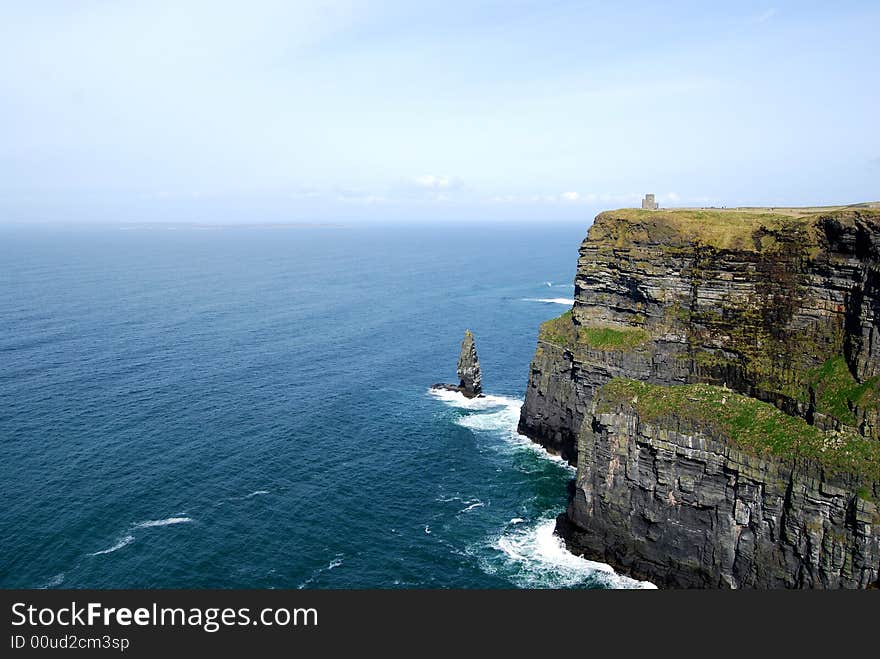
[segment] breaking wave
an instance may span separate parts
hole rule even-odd
[[[469,410],[485,410],[504,405],[514,404],[521,407],[522,401],[510,397],[494,395],[485,395],[475,398],[467,398],[461,392],[438,389],[429,389],[429,394],[434,397],[442,401],[451,407]]]
[[[173,517],[157,520],[149,520],[138,523],[134,525],[134,528],[148,528],[165,526],[193,522],[192,518],[183,516],[179,517]]]
[[[496,538],[492,546],[497,551],[483,557],[481,563],[484,569],[493,574],[501,572],[517,585],[523,588],[546,588],[595,587],[611,589],[656,588],[649,582],[640,581],[618,574],[608,565],[584,559],[569,552],[561,538],[554,533],[556,520],[544,518],[529,526],[513,525]]]
[[[193,522],[192,518],[184,516],[176,516],[163,519],[153,520],[148,520],[132,524],[130,530],[153,528]],[[132,543],[136,538],[130,533],[128,533],[119,538],[115,544],[108,548],[88,554],[90,556],[98,556],[112,553]]]
[[[336,556],[325,566],[320,567],[313,571],[311,575],[296,588],[303,589],[315,582],[315,581],[322,573],[330,571],[342,565],[344,556],[342,553],[334,555]]]
[[[429,393],[451,407],[474,412],[460,417],[454,422],[459,425],[477,431],[495,431],[506,441],[508,447],[516,449],[526,449],[556,463],[574,474],[575,468],[559,456],[549,452],[545,448],[518,432],[518,426],[522,400],[505,396],[491,395],[469,399],[459,392],[440,390],[430,390]]]
[[[560,297],[558,298],[523,298],[524,301],[536,302],[554,304],[558,304],[570,306],[574,305],[574,299],[570,298],[564,298]]]
[[[55,575],[48,581],[38,588],[42,589],[46,589],[55,588],[59,586],[64,582],[66,575],[64,572],[62,572]]]
[[[135,540],[134,536],[129,534],[121,538],[113,545],[109,548],[91,553],[88,555],[95,556],[112,553],[126,546]]]
[[[639,581],[617,574],[610,565],[587,560],[569,552],[562,539],[555,534],[555,518],[544,516],[532,521],[518,516],[509,520],[502,533],[468,549],[467,553],[475,557],[481,568],[488,573],[505,577],[518,586],[525,588],[556,588],[579,587],[612,588],[654,588],[653,584]],[[542,447],[517,431],[522,401],[511,397],[492,395],[471,399],[466,398],[459,392],[431,390],[432,395],[449,406],[466,412],[454,420],[456,424],[480,432],[490,432],[504,439],[507,447],[516,450],[531,450],[544,459],[552,461],[573,475],[576,470],[559,456],[550,453]],[[481,505],[478,499],[463,502],[468,505],[460,513]]]

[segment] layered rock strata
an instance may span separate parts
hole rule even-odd
[[[572,549],[663,585],[726,587],[864,587],[876,581],[880,556],[876,518],[880,392],[880,344],[878,340],[880,211],[849,209],[802,214],[795,211],[627,210],[600,213],[580,249],[573,310],[541,327],[519,425],[521,431],[578,466],[575,495],[559,526]],[[623,381],[659,388],[650,395],[665,402],[646,419],[644,402],[621,396]],[[733,401],[748,400],[752,426],[746,417],[725,426],[709,422],[726,416]],[[712,394],[694,414],[695,402],[678,394],[689,386],[706,386]],[[776,413],[787,423],[769,430],[759,425]],[[808,448],[802,437],[824,438],[821,451]],[[839,456],[848,450],[858,456],[849,462]]]

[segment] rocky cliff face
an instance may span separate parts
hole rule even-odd
[[[575,496],[559,526],[572,549],[667,586],[864,587],[877,581],[880,564],[876,511],[880,465],[880,344],[878,338],[880,211],[846,210],[802,216],[794,212],[650,211],[623,210],[599,214],[580,250],[573,311],[542,326],[520,421],[520,430],[578,466]],[[635,402],[621,382],[650,387],[664,414]],[[748,401],[740,419],[721,425],[734,401]],[[680,396],[692,386],[707,386],[708,399]],[[781,425],[766,427],[775,418]]]
[[[592,409],[590,422],[579,436],[579,469],[574,496],[559,525],[572,548],[663,587],[744,588],[865,588],[877,582],[880,565],[880,513],[875,502],[880,492],[880,484],[856,468],[851,471],[792,453],[776,455],[755,450],[775,430],[764,427],[752,443],[708,414],[702,419],[688,407],[717,393],[714,388],[682,387],[686,401],[664,399],[664,388],[621,379],[602,389]],[[802,441],[822,441],[825,434],[764,405],[731,392],[720,394],[733,415],[768,415],[773,423],[789,424]]]

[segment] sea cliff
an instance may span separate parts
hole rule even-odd
[[[574,495],[558,526],[570,549],[662,586],[681,587],[867,587],[877,583],[880,566],[880,420],[880,315],[880,210],[853,207],[840,209],[622,210],[599,214],[581,246],[573,310],[541,326],[519,425],[520,431],[578,466]]]

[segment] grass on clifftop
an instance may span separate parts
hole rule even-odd
[[[573,321],[571,310],[542,324],[539,333],[539,339],[571,349],[579,346],[597,350],[611,351],[615,350],[624,351],[631,350],[646,342],[651,336],[644,330],[639,328],[631,328],[621,329],[606,327],[576,327]]]
[[[880,224],[880,209],[865,204],[847,207],[773,208],[690,208],[650,210],[627,208],[603,212],[596,216],[588,237],[592,242],[603,243],[617,248],[630,247],[636,244],[658,244],[673,249],[689,245],[700,244],[720,249],[736,249],[759,252],[774,248],[777,234],[785,233],[788,240],[796,239],[807,252],[814,255],[819,251],[820,220],[831,217],[840,224],[852,226],[856,219]]]
[[[576,342],[576,337],[575,328],[572,317],[572,312],[569,310],[558,317],[547,321],[542,324],[539,329],[539,339],[565,347],[573,347]]]
[[[811,246],[817,242],[813,215],[797,217],[790,213],[767,210],[679,209],[653,211],[637,209],[621,209],[599,213],[589,234],[590,241],[610,241],[620,247],[634,243],[654,243],[673,247],[677,245],[699,243],[722,249],[738,249],[759,251],[766,246],[763,242],[755,243],[755,234],[763,229],[770,231],[788,230],[802,232],[805,245]]]
[[[581,327],[579,333],[580,343],[597,350],[617,350],[626,351],[631,350],[646,342],[650,338],[647,331],[637,328],[623,330],[603,327]]]
[[[789,416],[770,404],[738,394],[723,388],[704,384],[663,386],[616,377],[601,388],[599,411],[610,411],[610,402],[623,402],[632,406],[642,420],[653,424],[673,417],[689,423],[711,435],[721,436],[739,448],[756,455],[770,454],[783,458],[801,457],[815,460],[831,473],[851,473],[875,480],[880,479],[880,442],[852,433],[827,433],[796,417]]]
[[[830,415],[847,425],[856,426],[859,422],[852,410],[852,406],[864,409],[876,408],[880,403],[880,377],[874,377],[860,384],[854,379],[848,368],[844,357],[838,356],[827,360],[823,365],[808,372],[808,381],[816,393],[816,409],[820,412]]]

